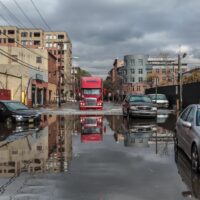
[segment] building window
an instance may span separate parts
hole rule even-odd
[[[163,75],[162,80],[166,80],[166,76],[164,76]]]
[[[139,82],[143,82],[143,77],[139,77],[138,80]]]
[[[166,69],[162,69],[162,74],[166,74]]]
[[[133,74],[135,73],[135,69],[130,69],[132,75]]]
[[[28,33],[26,32],[21,32],[21,37],[27,37],[28,35]]]
[[[15,39],[13,38],[8,38],[8,43],[14,43],[15,41]]]
[[[135,82],[135,78],[133,76],[131,79],[131,82]]]
[[[54,55],[58,54],[57,53],[56,49],[55,51],[54,49]]]
[[[40,45],[40,41],[35,40],[34,43],[34,45]]]
[[[138,64],[139,66],[143,66],[143,60],[142,59],[138,59]]]
[[[57,47],[57,43],[55,43],[52,45],[56,48]]]
[[[34,37],[40,37],[40,32],[34,32]]]
[[[11,55],[12,59],[12,62],[17,62],[18,60],[18,56],[16,55]]]
[[[42,57],[41,56],[37,56],[36,59],[36,63],[42,63]]]
[[[160,69],[156,69],[156,73],[159,73],[160,71]]]
[[[4,38],[3,41],[3,43],[7,43],[6,40],[6,38]]]
[[[8,30],[8,34],[15,34],[15,30]]]
[[[30,31],[29,36],[32,37],[32,32],[31,33]]]
[[[137,86],[137,91],[140,91],[140,86]]]
[[[58,39],[64,39],[64,35],[62,34],[63,35],[58,35]]]
[[[6,34],[6,30],[3,30],[3,34],[5,35]]]
[[[143,69],[138,69],[138,73],[140,74],[143,74]]]
[[[135,60],[133,59],[130,60],[130,65],[135,66]]]

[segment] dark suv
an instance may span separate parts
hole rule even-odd
[[[8,124],[15,122],[16,123],[35,123],[40,122],[41,118],[41,114],[36,111],[30,109],[20,102],[16,101],[1,100],[0,103],[0,121],[3,121],[7,123]]]
[[[125,116],[131,117],[129,116],[138,117],[154,117],[154,119],[157,115],[157,107],[151,100],[147,95],[145,95],[129,94],[131,95],[127,95],[122,105],[123,116],[124,115]]]

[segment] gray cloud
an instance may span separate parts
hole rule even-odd
[[[200,51],[198,51],[200,43],[199,35],[200,29],[200,13],[199,9],[200,5],[200,1],[194,0],[169,0],[165,1],[157,0],[147,0],[143,1],[137,0],[68,0],[34,0],[34,1],[53,30],[63,30],[68,32],[73,44],[73,54],[80,57],[79,64],[95,75],[99,74],[105,76],[112,66],[113,59],[117,57],[122,58],[126,54],[143,53],[151,55],[165,50],[173,52],[178,51],[179,45],[186,45],[190,51],[189,53],[199,57]],[[33,8],[29,1],[19,0],[18,2],[25,8],[27,13],[31,18],[34,23],[46,29],[42,24],[40,19],[36,12]],[[16,14],[21,20],[24,17],[15,9],[14,4],[7,0],[6,3]]]

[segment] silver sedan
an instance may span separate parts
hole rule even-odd
[[[176,146],[181,148],[187,155],[191,160],[192,164],[192,169],[197,172],[200,168],[200,118],[200,104],[194,104],[189,106],[180,114],[180,115],[177,121],[175,131],[175,142]]]

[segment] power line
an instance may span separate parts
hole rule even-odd
[[[0,17],[9,25],[10,24],[8,20],[9,19],[6,19],[0,12]]]
[[[42,15],[37,7],[33,1],[34,0],[30,0],[33,6],[36,10],[40,17],[43,22],[50,31],[52,31],[50,27]]]
[[[13,58],[13,56],[5,51],[1,49],[0,50],[1,51],[3,52],[0,52],[0,54],[1,54],[7,57],[7,58],[11,58],[9,59],[13,60],[18,63],[30,69],[36,70],[39,71],[44,71],[42,72],[47,71],[49,70],[42,70],[37,68],[39,67],[31,65],[30,64],[23,61],[17,58]]]
[[[15,43],[22,47],[23,48],[24,48],[32,53],[41,57],[47,60],[49,60],[49,59],[33,51],[21,44],[15,40]],[[9,26],[11,26],[10,23],[8,23],[8,22],[0,13],[0,17],[6,22],[7,22]],[[6,34],[2,33],[3,35],[10,39],[13,39],[10,37]]]
[[[27,20],[27,22],[28,20],[30,24],[35,28],[37,27],[34,25],[34,24],[28,16],[27,14],[26,16],[26,14],[21,7],[17,2],[18,1],[14,0],[15,3],[19,10],[20,10]]]
[[[24,27],[23,23],[14,15],[2,1],[0,1],[1,6],[5,9],[11,18],[12,20],[14,18],[18,23],[18,25],[21,25],[19,26]]]

